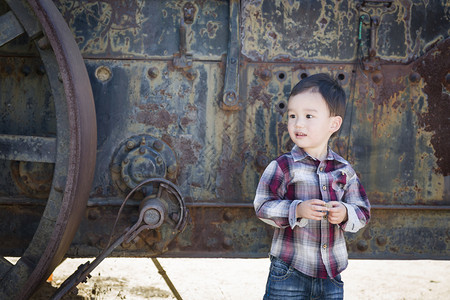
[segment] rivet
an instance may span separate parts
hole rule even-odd
[[[229,237],[225,237],[223,243],[224,248],[228,249],[232,247],[233,245],[233,240]]]
[[[228,222],[232,221],[233,219],[233,214],[231,212],[227,211],[223,214],[223,219]]]
[[[169,169],[167,170],[169,174],[174,174],[176,172],[177,168],[175,165],[171,165],[167,168]]]
[[[150,78],[155,79],[157,76],[158,78],[159,72],[159,71],[156,67],[153,67],[149,68],[149,69],[147,73]]]
[[[36,71],[38,73],[36,74],[43,75],[46,73],[45,67],[42,65],[40,65],[37,69]]]
[[[372,76],[372,80],[376,83],[380,83],[382,80],[383,79],[383,75],[379,73],[377,73]]]
[[[146,152],[146,151],[145,147],[140,147],[139,152],[141,154],[145,154]]]
[[[385,237],[383,236],[378,236],[376,240],[378,245],[381,246],[382,246],[386,245],[387,241]]]
[[[264,168],[268,165],[269,161],[268,157],[264,155],[258,155],[257,159],[256,160],[257,166],[263,168]]]
[[[410,81],[413,83],[417,83],[419,82],[421,77],[420,76],[417,72],[414,72],[410,74],[409,77]]]
[[[368,245],[366,241],[364,240],[359,240],[357,243],[357,249],[361,251],[366,251],[368,249]]]
[[[88,219],[90,220],[94,220],[98,219],[99,215],[99,214],[98,210],[94,209],[90,209],[88,212]]]
[[[28,66],[26,65],[22,67],[22,73],[26,76],[28,76],[31,72],[31,68]]]
[[[272,74],[270,70],[266,69],[264,69],[260,74],[260,78],[265,81],[267,81],[271,79]]]

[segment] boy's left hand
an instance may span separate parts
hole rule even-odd
[[[332,224],[339,224],[343,222],[347,221],[348,217],[347,214],[347,210],[346,206],[341,203],[342,202],[334,201],[327,202],[332,205],[332,206],[333,207],[328,209],[328,221]]]

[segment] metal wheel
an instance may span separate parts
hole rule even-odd
[[[76,232],[84,214],[93,178],[96,153],[96,120],[93,96],[87,72],[78,47],[65,21],[51,0],[31,0],[27,1],[6,0],[10,9],[8,13],[0,17],[0,25],[5,33],[0,36],[0,47],[21,34],[26,34],[34,40],[49,80],[56,113],[56,137],[15,136],[4,134],[0,135],[0,145],[11,150],[0,154],[0,159],[15,161],[25,161],[54,163],[53,177],[46,205],[38,227],[28,247],[15,265],[10,264],[6,259],[0,259],[0,299],[22,299],[29,298],[33,292],[52,272],[63,258]],[[47,149],[52,153],[44,155],[36,155],[33,150],[40,147]]]

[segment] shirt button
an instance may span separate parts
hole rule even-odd
[[[324,192],[327,188],[324,184],[322,188],[324,190]]]
[[[323,167],[322,167],[318,170],[321,172],[323,172]]]
[[[322,248],[323,246],[323,249],[327,249],[327,244],[323,244]]]

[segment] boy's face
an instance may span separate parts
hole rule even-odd
[[[288,130],[290,137],[295,144],[317,159],[322,160],[326,157],[328,141],[331,135],[339,129],[342,123],[342,118],[339,116],[330,116],[330,112],[326,103],[320,93],[314,92],[306,91],[290,98],[288,105]]]

